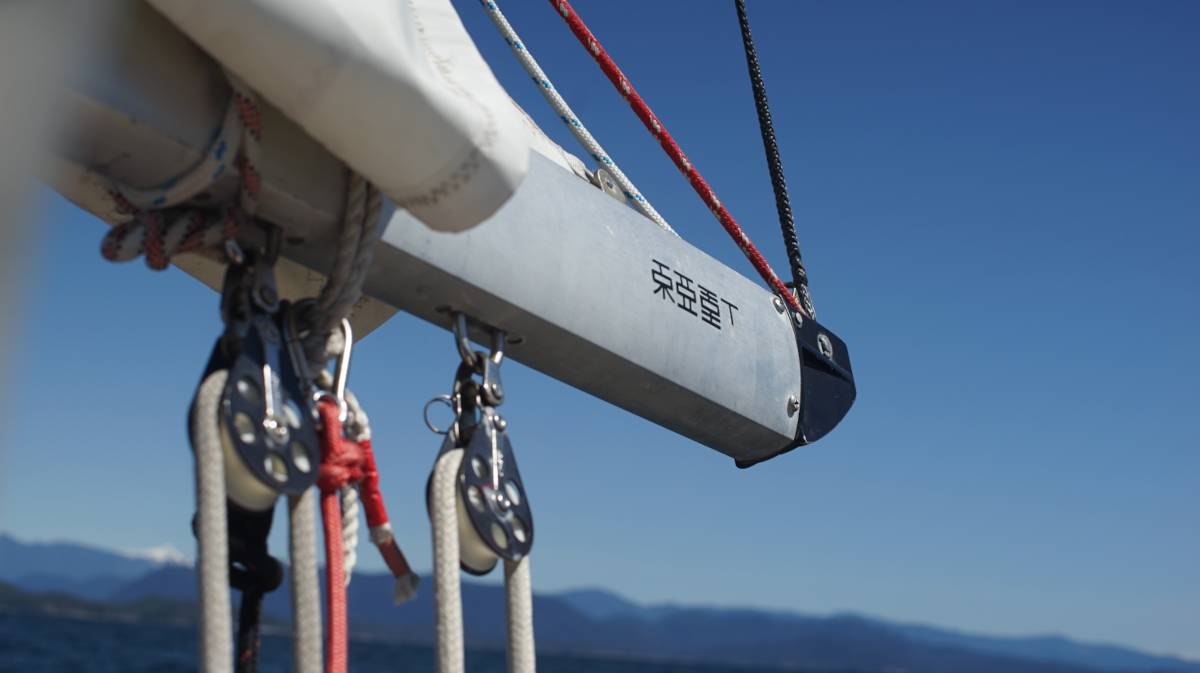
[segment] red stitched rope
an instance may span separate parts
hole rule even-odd
[[[357,442],[345,437],[338,404],[324,396],[317,404],[320,421],[321,464],[318,471],[317,484],[321,494],[320,502],[322,514],[326,557],[327,633],[325,673],[346,673],[348,656],[346,580],[342,536],[343,527],[340,490],[349,484],[358,484],[360,496],[368,523],[372,530],[388,525],[388,517],[379,487],[379,479],[370,438]],[[412,572],[394,537],[389,534],[386,540],[375,540],[376,545],[393,576],[399,578]]]
[[[347,639],[347,612],[342,540],[342,517],[339,491],[342,486],[362,479],[363,453],[360,446],[344,437],[337,403],[324,398],[316,405],[321,419],[320,435],[322,460],[318,473],[326,557],[326,616],[327,628],[325,673],[346,673],[348,652]]]
[[[623,96],[646,127],[658,140],[662,147],[746,256],[762,278],[796,313],[809,317],[796,298],[779,278],[733,217],[721,203],[709,185],[686,157],[682,150],[667,130],[660,122],[576,12],[566,0],[549,0],[563,18],[579,41],[593,57],[603,72]]]

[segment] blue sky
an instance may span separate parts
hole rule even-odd
[[[515,364],[506,365],[510,430],[538,521],[533,575],[541,590],[600,584],[640,600],[763,606],[821,613],[847,610],[1002,634],[1058,632],[1200,657],[1200,470],[1199,389],[1200,93],[1195,85],[1200,7],[1193,3],[749,3],[820,318],[850,344],[860,397],[844,424],[822,442],[745,471],[716,453]],[[219,326],[215,295],[175,270],[156,275],[139,264],[112,266],[97,255],[102,224],[47,193],[35,219],[41,251],[29,272],[0,439],[0,527],[29,539],[68,538],[112,547],[191,546],[190,458],[184,432],[185,409]],[[726,203],[780,270],[784,264],[732,3],[636,3],[612,1],[577,7]],[[419,567],[429,566],[423,486],[439,442],[420,422],[423,401],[448,389],[456,358],[449,334],[400,315],[358,347],[352,383],[372,415],[387,501],[404,545]],[[581,117],[681,235],[750,276],[747,264],[546,3],[506,3],[510,19]],[[458,9],[503,83],[563,146],[575,150],[475,3],[463,1]]]

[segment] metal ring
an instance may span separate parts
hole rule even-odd
[[[428,411],[433,403],[440,402],[444,404],[454,412],[453,398],[449,395],[439,395],[427,401],[424,407],[423,418],[425,424],[433,433],[441,435],[446,435],[450,432],[449,428],[445,430],[439,430],[430,420],[428,416]]]

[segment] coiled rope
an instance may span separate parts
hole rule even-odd
[[[576,115],[529,51],[494,0],[482,0],[481,3],[513,53],[537,86],[538,90],[584,149],[600,164],[609,171],[616,183],[637,209],[663,229],[672,233],[676,233],[629,179]]]
[[[592,56],[604,73],[626,100],[650,133],[658,140],[660,145],[676,165],[769,287],[798,314],[808,316],[804,308],[777,275],[738,223],[720,201],[712,189],[689,160],[669,132],[661,123],[569,3],[565,0],[550,0],[550,3],[565,21],[578,40]]]
[[[751,81],[760,130],[780,222],[782,236],[787,255],[795,289],[808,315],[815,318],[815,312],[809,288],[807,274],[802,260],[780,154],[775,134],[764,82],[746,12],[744,0],[735,0],[749,75]]]
[[[253,217],[257,211],[261,182],[258,163],[262,133],[261,116],[252,91],[238,78],[226,71],[231,90],[230,102],[221,125],[201,159],[183,174],[153,188],[135,188],[101,176],[96,176],[107,184],[106,192],[116,212],[131,219],[113,227],[102,240],[101,253],[104,258],[116,262],[129,261],[143,254],[149,267],[156,270],[166,269],[174,255],[206,248],[234,238],[241,223]],[[227,170],[231,164],[239,171],[240,181],[237,203],[215,212],[198,208],[182,208],[178,206],[204,191]]]

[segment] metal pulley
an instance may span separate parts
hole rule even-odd
[[[507,433],[507,423],[495,408],[505,399],[499,371],[503,358],[504,332],[492,329],[492,345],[490,354],[472,350],[466,335],[466,317],[460,313],[454,315],[454,330],[458,349],[463,361],[457,369],[452,394],[432,400],[447,402],[454,409],[455,420],[446,432],[438,457],[453,451],[463,452],[457,476],[458,496],[456,504],[461,569],[472,574],[483,575],[492,570],[500,558],[516,562],[529,554],[533,540],[533,519],[527,496]]]
[[[270,509],[280,494],[298,495],[315,483],[320,459],[309,378],[296,326],[295,307],[279,300],[274,280],[272,253],[260,257],[247,252],[227,269],[220,308],[227,329],[215,346],[203,379],[220,372],[226,376],[217,418],[223,451],[228,499],[251,512]]]

